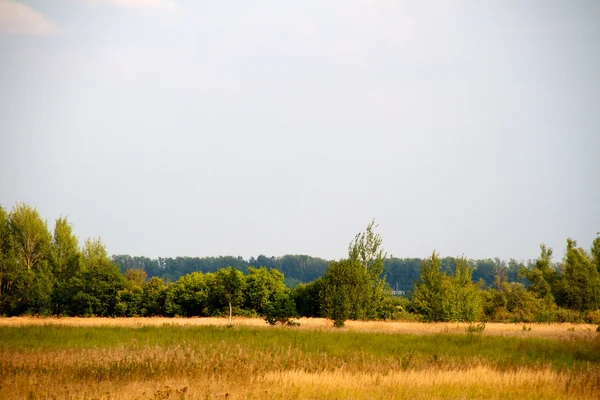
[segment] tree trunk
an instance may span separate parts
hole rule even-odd
[[[229,324],[232,325],[232,304],[230,300],[229,305]]]

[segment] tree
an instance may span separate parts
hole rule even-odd
[[[15,289],[15,285],[18,280],[19,275],[18,266],[12,243],[12,237],[10,229],[10,225],[9,216],[5,210],[0,206],[0,314],[9,312],[12,307],[9,306]]]
[[[48,257],[50,250],[51,236],[49,232],[45,221],[42,220],[36,209],[27,205],[19,203],[15,205],[10,214],[10,227],[12,238],[12,243],[17,257],[17,261],[20,267],[30,271],[34,270],[37,265]]]
[[[384,269],[385,259],[387,255],[381,247],[382,239],[380,235],[373,231],[379,225],[375,225],[375,220],[372,220],[364,232],[358,233],[348,247],[349,261],[360,264],[368,275],[370,280],[370,288],[361,299],[364,309],[364,313],[366,317],[373,318],[377,317],[377,310],[381,308],[384,299],[387,295],[385,278],[380,278]]]
[[[292,291],[291,296],[295,303],[299,315],[306,317],[322,317],[321,297],[320,297],[323,285],[323,279],[321,278],[307,284],[299,284]]]
[[[465,257],[456,258],[456,266],[455,273],[451,280],[452,282],[452,292],[450,308],[450,319],[460,321],[474,321],[478,320],[482,312],[481,290],[472,282],[472,277],[473,269]]]
[[[143,269],[139,268],[132,268],[125,271],[125,277],[130,285],[139,287],[143,286],[147,278],[147,273]]]
[[[279,296],[287,292],[288,290],[284,284],[284,275],[276,269],[267,270],[266,267],[258,268],[248,267],[249,274],[245,277],[246,285],[245,305],[247,309],[252,309],[262,315],[265,310],[265,306]]]
[[[243,300],[245,285],[245,279],[242,273],[232,267],[228,267],[217,271],[214,273],[216,289],[226,298],[229,306],[229,324],[232,325],[233,304],[243,304]]]
[[[448,283],[445,278],[440,269],[441,265],[438,253],[434,251],[429,259],[423,261],[420,277],[420,281],[415,283],[415,287],[412,299],[414,308],[428,321],[444,321],[448,319],[444,308],[444,299],[446,290]]]
[[[200,272],[194,272],[183,276],[174,283],[168,286],[165,291],[164,309],[166,314],[172,316],[178,315],[183,316],[208,316],[212,314],[209,308],[209,299],[212,281],[211,273],[205,275]],[[153,292],[157,289],[155,286],[160,286],[157,281],[151,281],[152,285],[147,290],[154,286]]]
[[[591,250],[592,258],[593,261],[599,274],[600,274],[600,232],[598,232],[596,237],[593,242]]]
[[[521,268],[519,274],[528,279],[531,283],[527,290],[537,294],[541,298],[545,298],[553,303],[554,301],[553,291],[556,291],[555,286],[558,281],[558,274],[552,267],[552,257],[553,251],[544,244],[540,245],[541,254],[530,269],[525,268]]]
[[[75,277],[79,273],[81,265],[81,254],[79,248],[78,240],[72,232],[72,227],[66,218],[62,217],[56,220],[51,246],[50,259],[54,281],[54,289],[52,295],[52,301],[53,313],[58,315],[66,313],[68,308],[68,299],[73,296],[68,292],[70,286],[69,281]]]
[[[348,251],[350,260],[359,262],[370,275],[376,278],[383,272],[384,262],[386,255],[381,248],[382,240],[381,236],[373,231],[379,225],[375,225],[375,220],[372,220],[369,224],[364,232],[361,232],[356,235],[354,240],[350,243]]]
[[[333,320],[336,327],[343,327],[346,319],[363,319],[366,317],[367,309],[371,299],[372,291],[372,282],[369,274],[362,263],[348,259],[331,263],[322,279],[321,293],[320,296],[324,316]]]
[[[25,313],[46,315],[51,313],[51,296],[53,288],[52,275],[49,264],[51,236],[46,224],[41,218],[36,209],[27,205],[19,203],[14,206],[9,215],[9,233],[12,250],[16,264],[11,272],[13,285],[10,296],[7,300],[7,311],[12,314],[18,314]]]
[[[564,262],[564,275],[561,282],[558,299],[560,301],[559,305],[564,306],[579,311],[597,310],[600,306],[600,279],[598,271],[592,260],[586,251],[582,248],[578,248],[575,240],[569,238],[567,241],[567,247]]]
[[[297,312],[295,303],[287,291],[278,293],[265,305],[264,314],[265,319],[270,325],[274,325],[278,322],[284,324],[293,325],[292,318],[297,318]]]
[[[99,239],[86,240],[83,250],[82,265],[82,269],[76,278],[71,281],[70,292],[74,294],[70,302],[71,310],[72,314],[87,316],[113,316],[117,310],[116,307],[119,300],[118,294],[125,286],[125,279],[116,265],[108,258],[105,247]]]
[[[157,277],[153,277],[147,282],[143,286],[142,313],[145,316],[155,316],[164,314],[165,294],[165,284],[163,280]]]

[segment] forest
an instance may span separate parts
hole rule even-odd
[[[578,246],[575,240],[568,238],[563,260],[554,263],[552,250],[542,243],[538,259],[523,263],[511,260],[507,263],[499,259],[471,260],[464,257],[442,257],[434,251],[426,259],[405,259],[389,257],[382,247],[382,240],[373,221],[350,242],[347,259],[325,260],[304,255],[288,255],[270,258],[263,255],[247,260],[240,257],[176,258],[153,259],[123,255],[109,256],[100,239],[87,239],[81,246],[67,218],[57,218],[52,231],[34,207],[19,202],[9,212],[0,206],[0,315],[108,316],[114,317],[151,316],[185,317],[200,316],[260,316],[270,323],[294,324],[297,317],[324,317],[333,320],[335,326],[343,326],[346,320],[390,319],[416,321],[577,322],[600,323],[600,236],[596,237],[589,250]]]

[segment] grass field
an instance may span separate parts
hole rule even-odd
[[[269,327],[261,319],[236,319],[233,327],[226,327],[226,319],[77,319],[0,318],[0,398],[55,399],[99,398],[128,399],[281,398],[395,398],[418,399],[441,398],[520,398],[524,399],[581,398],[599,399],[600,389],[600,335],[592,325],[529,325],[487,324],[483,332],[478,332],[467,324],[429,324],[382,322],[352,322],[340,331],[330,327],[331,322],[323,320],[301,320],[301,327]]]

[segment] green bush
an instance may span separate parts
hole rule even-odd
[[[558,308],[556,312],[556,322],[565,323],[578,323],[583,322],[582,317],[580,312],[573,310],[561,308]]]
[[[292,325],[298,324],[291,320],[298,317],[294,300],[286,293],[278,294],[275,299],[267,303],[264,307],[264,320],[271,325],[275,325],[277,323]]]

